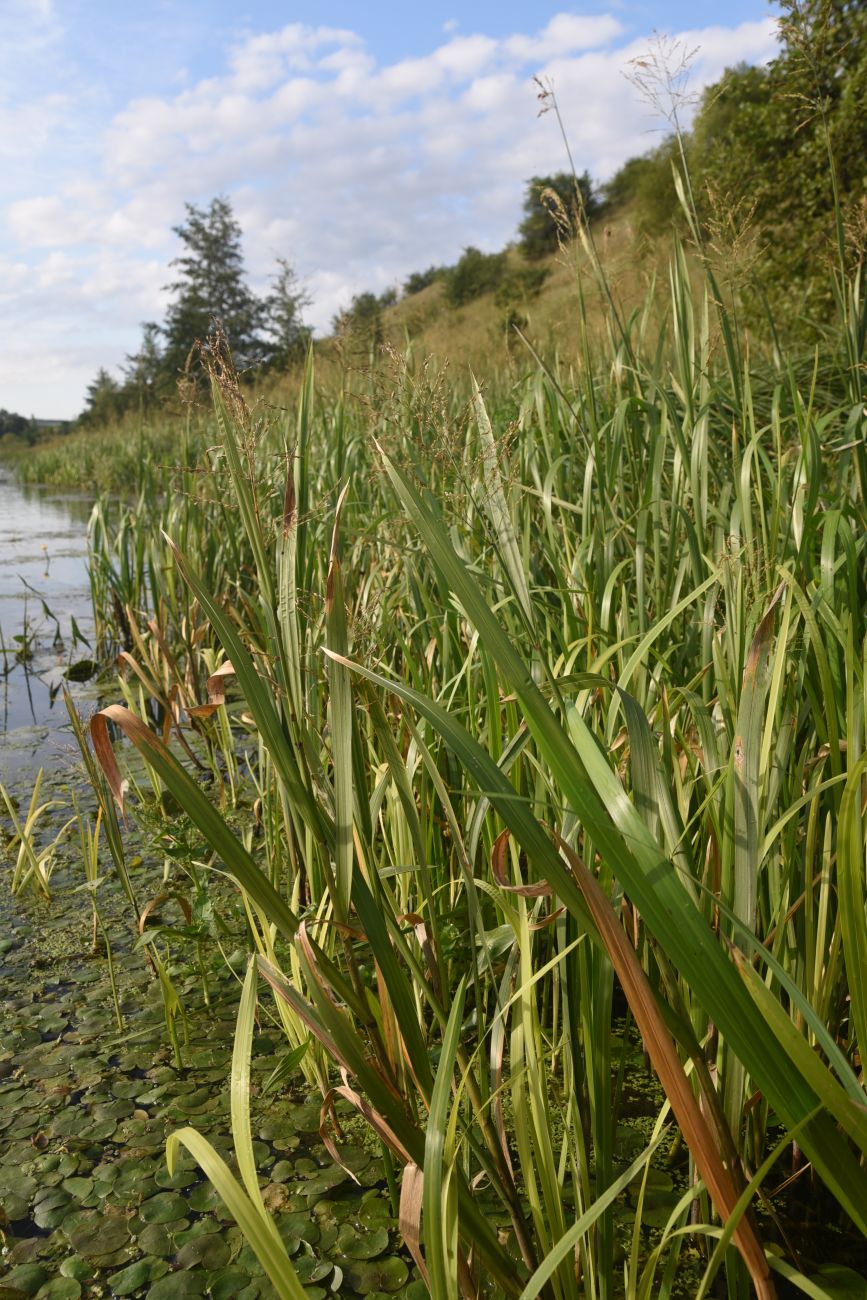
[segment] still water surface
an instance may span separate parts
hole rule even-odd
[[[96,694],[92,684],[67,682],[68,665],[96,656],[88,574],[86,533],[92,502],[85,497],[47,488],[19,485],[6,468],[0,466],[0,721],[0,783],[42,767],[55,767],[76,751],[62,694],[64,683],[82,705]],[[86,641],[76,640],[74,626]]]

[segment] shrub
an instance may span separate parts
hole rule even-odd
[[[376,346],[382,341],[382,317],[383,305],[379,297],[372,292],[366,291],[353,297],[348,308],[344,309],[333,318],[332,327],[336,333],[350,335],[369,344]]]
[[[549,273],[549,267],[531,265],[513,268],[506,271],[495,291],[495,300],[498,306],[507,306],[524,302],[538,294]]]
[[[465,249],[462,256],[453,268],[449,269],[445,276],[446,299],[452,307],[460,307],[477,298],[498,288],[503,278],[506,268],[506,252],[486,254],[471,246]]]
[[[599,206],[589,174],[586,170],[577,180],[578,195],[576,192],[576,178],[570,173],[560,173],[545,177],[533,177],[527,183],[523,207],[525,215],[519,227],[519,244],[526,257],[539,258],[556,251],[559,245],[560,234],[565,225],[571,226],[576,209],[580,207],[587,218],[594,216]]]
[[[445,267],[431,265],[424,271],[411,273],[404,283],[403,289],[406,296],[411,296],[417,294],[448,273]]]

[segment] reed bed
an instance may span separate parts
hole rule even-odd
[[[262,1201],[251,1141],[250,1050],[256,1014],[273,1017],[286,1035],[285,1087],[302,1085],[322,1096],[322,1136],[333,1146],[336,1102],[349,1102],[382,1146],[406,1244],[432,1296],[612,1297],[773,1295],[778,1285],[826,1296],[823,1247],[790,1227],[807,1201],[856,1261],[867,1237],[867,1134],[862,1053],[867,1034],[865,871],[865,413],[861,370],[866,317],[859,278],[838,281],[840,324],[800,366],[775,351],[757,361],[710,269],[700,285],[675,247],[669,276],[628,319],[611,296],[607,337],[586,338],[580,367],[533,360],[518,382],[465,392],[410,354],[374,370],[363,391],[321,398],[310,362],[292,415],[248,409],[225,356],[211,371],[214,423],[196,447],[182,430],[171,480],[146,455],[132,506],[96,505],[91,524],[93,593],[104,641],[119,649],[118,698],[92,720],[96,783],[118,866],[123,859],[108,791],[136,817],[188,818],[203,848],[165,868],[178,891],[216,871],[234,881],[249,943],[232,1072],[233,1171],[192,1128],[176,1132],[227,1200],[281,1297],[305,1294]],[[637,1037],[661,1089],[638,1148],[623,1154],[626,1043]],[[688,1156],[679,1192],[654,1216],[661,1170]],[[578,252],[580,286],[600,273],[591,242]],[[625,1230],[615,1211],[628,1192],[635,1213]]]

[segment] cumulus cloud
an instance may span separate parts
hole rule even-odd
[[[562,141],[550,116],[539,116],[534,76],[553,79],[577,164],[601,180],[629,156],[650,146],[653,122],[622,69],[648,42],[629,38],[615,14],[582,17],[562,12],[540,29],[497,38],[447,26],[440,44],[425,56],[379,64],[359,34],[344,29],[289,24],[276,31],[248,36],[226,52],[223,70],[198,81],[177,82],[171,93],[132,99],[102,130],[87,178],[19,196],[6,206],[6,239],[13,296],[29,320],[41,305],[46,319],[78,314],[80,335],[87,336],[89,313],[98,312],[90,361],[62,401],[73,408],[91,372],[134,348],[139,320],[161,312],[167,263],[176,248],[170,228],[182,218],[184,201],[207,202],[216,192],[230,196],[243,227],[250,272],[262,289],[278,255],[291,259],[314,297],[313,323],[323,327],[353,292],[395,284],[413,269],[455,259],[465,244],[498,248],[515,233],[526,178],[565,166]],[[770,20],[682,33],[685,45],[699,48],[692,75],[696,90],[713,81],[733,62],[768,60],[775,51],[775,24]],[[62,115],[67,106],[59,102],[41,106],[50,133],[50,114]],[[113,349],[104,350],[104,323],[117,325]],[[9,381],[9,361],[0,357],[0,386]],[[46,1],[43,27],[50,28],[52,9]],[[19,293],[21,265],[31,276]],[[11,300],[8,291],[0,299],[4,316]]]

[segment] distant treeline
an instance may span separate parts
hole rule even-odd
[[[649,99],[670,109],[673,131],[649,152],[629,160],[602,186],[593,182],[587,171],[530,178],[515,243],[521,259],[468,247],[454,264],[414,271],[399,288],[358,294],[333,320],[333,330],[376,345],[383,336],[384,312],[398,300],[441,282],[446,305],[454,310],[489,292],[507,314],[540,290],[548,271],[544,259],[572,236],[579,225],[628,216],[638,239],[655,239],[677,226],[704,256],[715,257],[725,269],[725,284],[748,322],[762,329],[772,314],[796,334],[826,321],[832,308],[828,271],[831,258],[860,262],[867,247],[867,7],[857,0],[805,0],[784,5],[779,56],[765,68],[739,64],[704,92],[689,132],[677,128],[677,90],[683,69],[678,52],[662,44],[634,66],[634,78]],[[88,389],[82,423],[98,424],[176,393],[177,381],[195,382],[197,341],[207,339],[217,322],[229,338],[239,370],[283,369],[306,350],[311,335],[302,318],[308,300],[288,260],[279,260],[269,294],[256,298],[247,284],[241,248],[241,231],[227,199],[221,196],[204,209],[188,203],[184,222],[174,228],[183,246],[173,264],[172,301],[164,323],[145,323],[140,350],[128,357],[119,379],[101,369]]]
[[[64,431],[69,425],[69,421],[42,419],[38,419],[32,416],[28,417],[0,408],[0,438],[8,436],[32,444],[36,442],[47,434]]]

